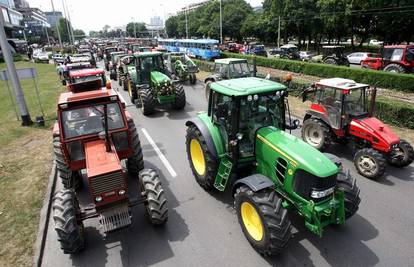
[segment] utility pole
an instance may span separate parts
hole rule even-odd
[[[72,37],[72,41],[74,45],[75,43],[75,39],[73,29],[73,27],[70,16],[70,10],[68,8],[66,0],[65,1],[65,3],[68,16],[70,27],[71,25],[70,30]]]
[[[63,49],[61,38],[60,32],[59,29],[59,20],[57,20],[56,23],[56,28],[58,36],[59,42],[61,49]],[[56,15],[54,7],[53,0],[51,0],[52,9],[53,13],[53,15],[56,19]]]
[[[185,10],[185,21],[186,25],[185,23],[186,27],[186,37],[188,40],[188,23],[187,19],[188,5]]]
[[[277,42],[279,48],[280,46],[280,33],[281,19],[279,14],[278,21],[278,39]]]
[[[220,0],[220,44],[224,43],[223,42],[222,29],[222,0]]]
[[[17,74],[13,61],[10,50],[9,51],[7,39],[4,28],[5,24],[3,12],[0,12],[0,46],[2,50],[4,59],[6,63],[8,71],[8,77],[11,81],[14,92],[19,109],[22,121],[22,126],[27,126],[33,123],[30,116],[25,100],[24,96]]]
[[[68,18],[67,16],[66,9],[64,4],[64,0],[62,0],[62,5],[64,13],[64,15],[66,23],[68,36],[69,40],[69,44],[72,44],[72,40],[70,35],[69,24]]]
[[[49,37],[48,30],[46,26],[43,26],[45,30],[46,36],[48,41],[48,45],[51,46],[53,52],[53,47],[51,45]]]

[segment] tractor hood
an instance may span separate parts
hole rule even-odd
[[[325,177],[333,175],[338,172],[338,167],[323,154],[300,139],[286,132],[272,126],[264,127],[258,130],[256,142],[256,151],[257,157],[262,157],[266,161],[270,160],[271,166],[274,166],[276,158],[280,157],[284,158],[293,169],[301,169],[319,177]]]
[[[166,75],[160,72],[156,71],[152,71],[150,75],[151,81],[151,83],[155,85],[159,85],[166,82],[170,82],[171,81],[170,78]]]
[[[368,117],[370,118],[358,119],[360,120],[354,119],[352,120],[350,126],[350,132],[355,135],[360,136],[368,137],[372,144],[383,144],[386,148],[393,144],[398,143],[400,139],[388,126],[378,119],[374,117]]]

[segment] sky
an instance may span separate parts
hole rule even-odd
[[[201,0],[125,0],[117,0],[113,1],[109,0],[66,0],[72,23],[75,29],[82,29],[87,33],[92,30],[101,30],[106,25],[113,27],[125,26],[129,22],[133,20],[139,22],[144,22],[149,23],[152,16],[160,16],[162,19],[169,14],[174,14],[183,7],[192,3],[201,2]],[[62,4],[63,0],[28,0],[30,7],[38,7],[43,11],[52,11],[51,1],[53,2],[56,11],[63,11]],[[254,7],[260,6],[263,0],[245,0]]]

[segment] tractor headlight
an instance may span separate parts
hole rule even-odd
[[[102,197],[101,196],[97,196],[95,199],[96,202],[101,202],[102,201]]]
[[[125,190],[119,190],[118,193],[120,195],[124,195],[125,194]]]
[[[325,197],[333,193],[335,188],[333,187],[327,189],[325,190],[321,190],[323,191],[313,189],[311,192],[311,197],[317,199]]]
[[[247,98],[247,101],[251,102],[253,99],[253,98],[250,94]]]

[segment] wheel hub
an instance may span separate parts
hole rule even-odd
[[[244,226],[250,236],[256,241],[260,241],[263,239],[264,231],[262,221],[256,209],[253,205],[248,202],[243,202],[241,205],[241,215]]]
[[[307,130],[305,136],[308,142],[309,143],[313,146],[319,146],[322,140],[322,134],[320,129],[314,126],[310,126]]]
[[[358,162],[358,164],[363,172],[367,174],[372,174],[376,171],[377,167],[375,160],[368,156],[361,156]]]

